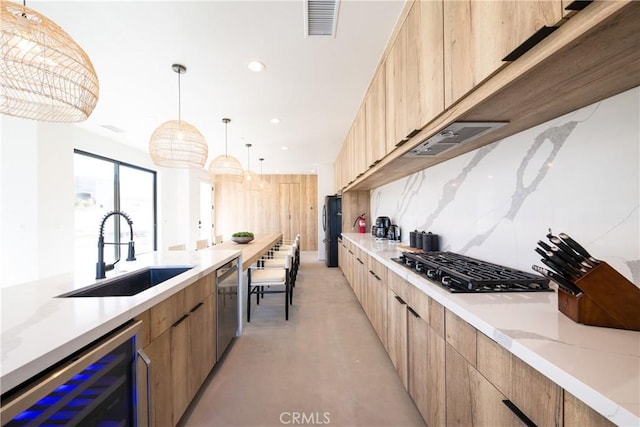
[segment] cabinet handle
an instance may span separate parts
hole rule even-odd
[[[407,306],[408,311],[412,313],[410,314],[413,314],[416,318],[420,318],[420,315],[411,308],[412,307]]]
[[[503,400],[502,399],[502,403],[510,409],[526,426],[531,427],[537,427],[537,425],[522,412],[514,403],[507,399]]]
[[[406,143],[409,140],[407,139],[403,139],[394,145],[397,147],[399,147]]]
[[[395,298],[399,303],[400,301],[400,304],[405,305],[406,305],[406,302],[400,297],[396,295]]]
[[[172,327],[176,327],[187,318],[188,318],[188,314],[185,314],[177,321],[172,325]]]
[[[359,258],[357,258],[357,261],[361,264],[363,265],[364,264],[362,260]]]
[[[501,60],[504,62],[509,62],[514,61],[517,59],[545,38],[557,29],[559,27],[553,26],[543,26],[531,36],[521,44],[505,57]]]
[[[374,273],[373,272],[374,277],[378,280],[380,281],[382,279]]]
[[[190,310],[190,313],[193,313],[201,307],[201,306],[205,303],[201,302],[199,303],[195,306],[195,307]]]
[[[407,140],[411,138],[417,134],[418,134],[420,130],[418,129],[414,129],[408,134],[407,135],[404,139]]]
[[[371,270],[369,270],[369,273],[374,276],[375,276],[375,273]]]
[[[354,253],[350,250],[349,251],[349,252],[352,256]]]
[[[151,426],[153,424],[151,419],[152,415],[151,404],[152,399],[151,396],[151,361],[147,355],[146,355],[142,349],[137,350],[137,357],[142,360],[145,365],[146,369],[146,378],[147,400],[147,425]]]
[[[586,1],[579,0],[575,0],[577,1],[573,1],[563,9],[567,10],[578,11],[579,11],[583,9],[591,3],[594,1],[590,0],[584,0]]]

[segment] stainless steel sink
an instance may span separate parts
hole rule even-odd
[[[74,291],[57,296],[59,297],[99,297],[122,296],[132,296],[172,278],[193,268],[195,266],[163,266],[159,267],[149,267],[132,273],[106,280],[96,284]]]

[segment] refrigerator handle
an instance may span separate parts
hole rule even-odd
[[[326,218],[327,212],[327,210],[326,203],[323,207],[323,221],[322,219],[323,227],[323,231],[326,231],[326,226],[327,216]]]

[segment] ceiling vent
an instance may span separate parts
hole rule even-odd
[[[338,12],[340,0],[304,0],[304,14],[305,36],[335,36],[337,25]]]
[[[456,147],[458,147],[509,123],[507,122],[454,122],[439,132],[423,141],[417,146],[402,156],[405,157],[425,157],[436,156]]]

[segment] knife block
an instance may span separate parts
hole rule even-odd
[[[640,331],[640,289],[605,262],[601,262],[588,273],[574,282],[583,292],[582,296],[577,297],[558,289],[558,310],[576,322],[587,325],[621,329]]]

